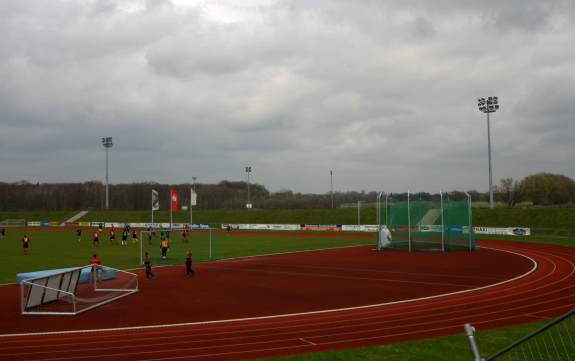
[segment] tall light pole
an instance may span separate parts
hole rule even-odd
[[[332,210],[334,207],[333,190],[333,170],[330,170],[330,187],[331,205]]]
[[[493,209],[494,207],[493,193],[492,174],[491,146],[490,127],[490,118],[489,114],[496,112],[499,108],[498,99],[497,95],[492,97],[484,98],[478,98],[478,107],[480,111],[486,114],[487,118],[488,151],[489,173],[489,188],[490,208]]]
[[[193,187],[195,193],[196,191],[196,183],[197,177],[193,176],[195,177],[192,177],[193,183]]]
[[[250,197],[250,174],[252,171],[252,167],[250,166],[244,167],[247,174],[247,204],[246,206],[248,209],[251,208]]]
[[[103,146],[105,147],[106,153],[106,174],[105,201],[105,209],[109,209],[109,191],[108,187],[109,181],[109,148],[113,147],[112,137],[104,137],[102,138],[101,138]]]

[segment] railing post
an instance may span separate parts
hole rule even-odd
[[[481,358],[475,339],[474,334],[475,336],[475,328],[473,327],[469,324],[465,324],[464,327],[465,332],[467,337],[474,357],[474,361],[482,361],[485,360]]]

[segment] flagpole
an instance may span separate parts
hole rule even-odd
[[[154,221],[154,192],[152,189],[152,199],[151,216],[151,222],[153,228],[154,226],[153,227]]]
[[[192,229],[193,225],[193,217],[192,213],[193,203],[192,199],[193,195],[193,189],[190,189],[190,230]]]
[[[173,194],[171,189],[170,192],[170,238],[171,240],[171,235],[173,219],[172,213],[173,205],[172,194]]]

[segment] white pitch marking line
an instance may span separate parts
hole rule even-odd
[[[314,343],[303,338],[300,338],[298,339],[305,343],[312,346],[314,346],[318,345]]]

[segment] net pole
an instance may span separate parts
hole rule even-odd
[[[209,258],[211,261],[212,257],[212,230],[213,229],[209,228]]]
[[[385,221],[386,219],[386,224],[384,225],[388,226],[389,225],[388,216],[388,194],[386,194],[385,201],[386,212],[386,216]]]
[[[444,234],[445,234],[444,215],[443,198],[443,194],[441,190],[440,191],[440,195],[441,215],[441,234],[442,248],[442,252],[445,252],[445,239]]]
[[[376,213],[377,215],[377,233],[376,250],[379,250],[379,245],[381,242],[381,211],[380,209],[382,192],[380,192],[377,197],[376,207],[377,207]]]
[[[408,223],[408,244],[409,252],[413,251],[412,250],[411,230],[410,208],[410,192],[408,189],[407,196],[407,203]]]
[[[468,241],[469,249],[471,252],[472,248],[472,214],[471,201],[471,197],[469,193],[465,192],[466,196],[467,196],[468,206]]]
[[[143,234],[144,233],[140,232],[140,261],[140,265],[143,264]],[[153,214],[153,211],[152,212]]]

